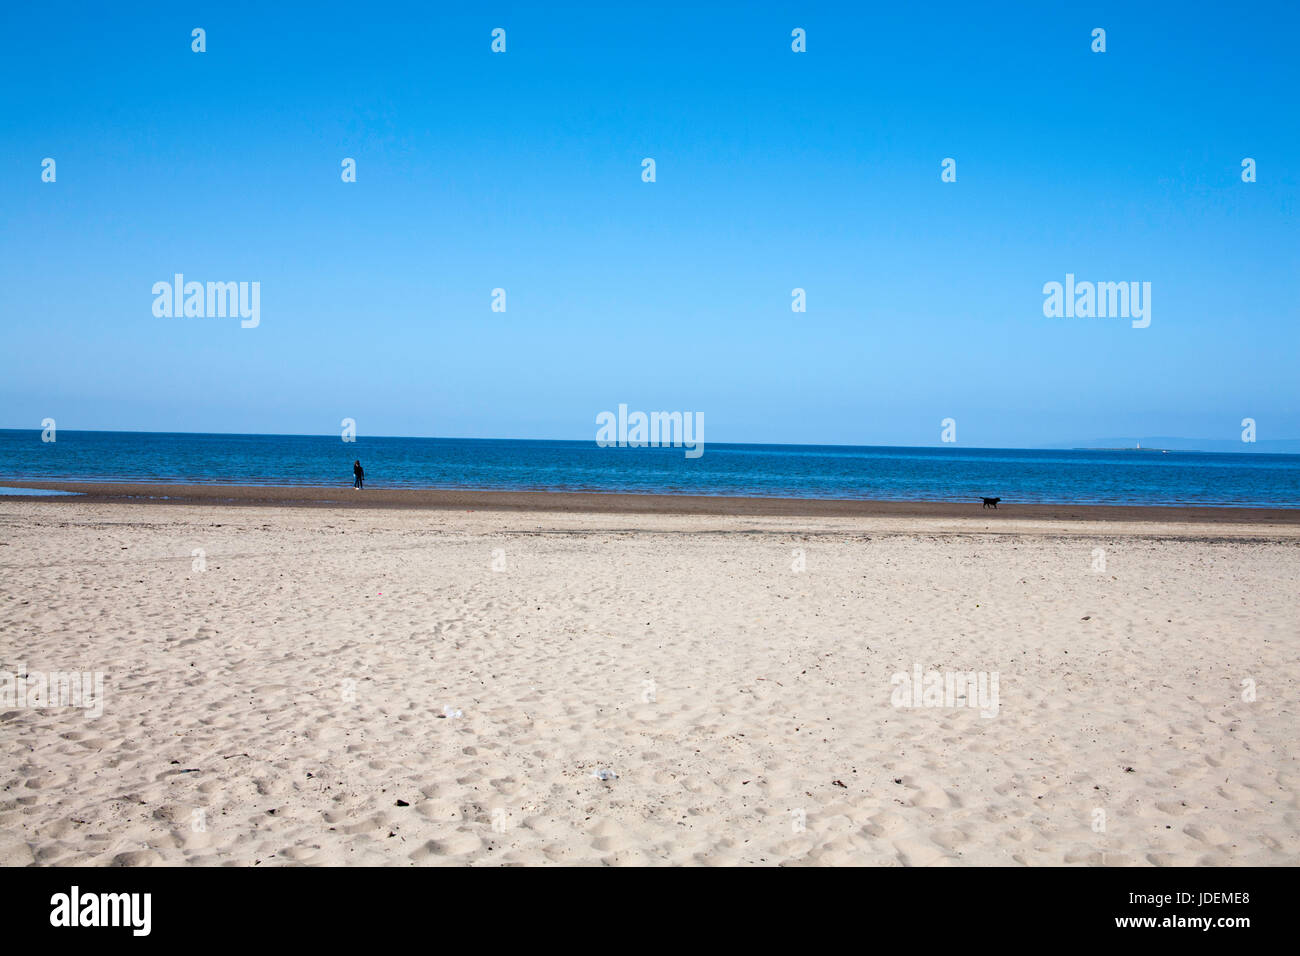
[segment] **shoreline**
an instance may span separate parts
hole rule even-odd
[[[986,518],[990,520],[1021,518],[1040,520],[1178,522],[1300,525],[1300,509],[1189,505],[1125,505],[1018,503],[1004,501],[998,509],[984,509],[977,498],[971,502],[850,499],[771,498],[595,492],[506,491],[482,489],[380,488],[357,491],[345,484],[337,487],[221,485],[11,479],[0,476],[0,485],[79,493],[74,496],[5,495],[1,500],[50,502],[216,505],[377,509],[524,511],[608,514],[668,514],[721,516]]]

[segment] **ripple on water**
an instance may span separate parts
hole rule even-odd
[[[34,489],[14,487],[0,486],[0,495],[31,496],[52,496],[75,495],[81,494],[80,492],[46,489]]]

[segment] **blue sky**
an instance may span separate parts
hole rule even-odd
[[[5,5],[0,41],[0,426],[127,429],[326,434],[351,416],[364,434],[544,438],[594,438],[596,413],[618,407],[704,412],[707,440],[936,445],[943,417],[956,418],[960,445],[1035,446],[1126,434],[1236,438],[1243,416],[1257,419],[1260,440],[1300,437],[1297,199],[1297,7],[1176,4],[891,4],[565,5],[307,5],[161,3],[106,7]],[[179,272],[193,280],[261,282],[261,326],[247,330],[229,318],[155,318],[151,286]],[[1042,286],[1069,273],[1083,280],[1152,282],[1152,325],[1134,330],[1124,318],[1044,318]],[[492,28],[507,29],[507,53],[490,52]],[[357,183],[340,182],[342,158],[357,159]],[[790,51],[792,28],[807,29],[807,53]],[[790,311],[792,288],[807,289],[807,313]],[[939,181],[944,157],[957,159],[957,183]],[[191,28],[207,30],[207,53],[191,52]],[[1090,51],[1092,28],[1107,29],[1107,52]],[[1258,182],[1241,182],[1242,158],[1257,160]],[[57,182],[41,182],[42,158],[57,160]],[[657,182],[641,182],[642,158],[655,158]],[[507,290],[507,312],[490,311],[495,287]]]

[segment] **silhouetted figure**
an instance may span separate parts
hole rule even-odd
[[[354,463],[354,489],[364,489],[364,471],[358,459]]]

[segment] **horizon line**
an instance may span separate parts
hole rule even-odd
[[[1136,447],[1142,440],[1140,436],[1129,438],[1115,436],[1106,440],[1132,440],[1135,447],[1116,446],[1094,446],[1063,443],[1032,446],[994,446],[962,445],[957,442],[913,445],[788,442],[762,442],[714,441],[702,443],[708,445],[736,445],[817,448],[878,448],[939,449],[951,447],[966,450],[1011,451],[1126,451],[1136,450],[1196,452],[1206,454],[1295,454],[1300,452],[1279,452],[1253,451],[1230,452],[1201,449],[1163,449],[1157,446],[1140,449]],[[104,434],[140,434],[285,438],[336,438],[336,432],[319,433],[227,432],[157,430],[124,427],[120,428],[60,428],[59,431]],[[366,436],[372,439],[450,440],[461,441],[516,441],[561,443],[595,441],[581,438],[531,438],[412,435],[375,435]],[[1219,443],[1233,441],[1227,438],[1188,438],[1177,436],[1153,436],[1154,440]],[[21,427],[0,426],[0,432],[43,432],[40,426]],[[1264,439],[1253,444],[1277,444],[1300,441],[1295,438]]]

